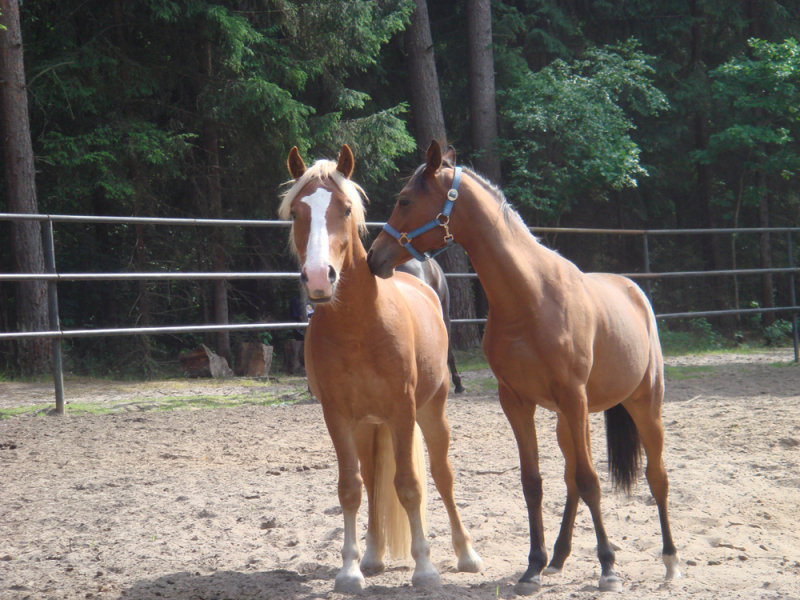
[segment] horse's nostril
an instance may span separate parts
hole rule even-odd
[[[328,274],[328,278],[331,283],[335,283],[337,276],[335,269],[331,266],[329,266]]]
[[[300,278],[302,283],[304,283],[304,284],[308,282],[308,277],[304,269],[301,273]]]

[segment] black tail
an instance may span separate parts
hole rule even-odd
[[[632,486],[636,482],[641,465],[642,448],[637,430],[634,422],[623,405],[619,404],[605,411],[609,471],[616,490],[623,490],[626,494],[630,494]]]

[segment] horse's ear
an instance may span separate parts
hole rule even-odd
[[[443,161],[449,163],[453,168],[456,164],[456,151],[453,145],[448,145],[448,146],[442,157]]]
[[[426,161],[425,174],[429,175],[434,173],[441,167],[442,159],[441,147],[437,140],[432,140],[426,152]]]
[[[289,172],[294,179],[298,179],[306,172],[306,166],[296,146],[293,146],[290,151],[287,160],[287,167]]]
[[[347,144],[343,144],[341,151],[338,158],[337,166],[337,170],[347,178],[349,179],[354,169],[354,157],[352,151]]]

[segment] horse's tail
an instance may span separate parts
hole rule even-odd
[[[411,536],[408,516],[397,495],[394,484],[395,472],[395,458],[390,431],[384,424],[377,427],[375,443],[375,516],[384,534],[388,553],[395,558],[405,559],[410,557],[410,548]],[[420,510],[424,528],[425,522],[427,495],[427,482],[425,461],[420,428],[415,424],[412,456],[415,472],[420,482],[422,495]]]
[[[613,484],[617,490],[622,490],[629,495],[633,485],[636,481],[642,463],[642,447],[638,431],[632,418],[622,404],[618,404],[605,411],[605,415],[609,470]]]

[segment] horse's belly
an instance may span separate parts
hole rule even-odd
[[[522,399],[551,410],[559,410],[551,391],[552,375],[546,362],[536,351],[534,346],[520,334],[499,336],[487,327],[483,342],[483,348],[490,366],[499,383],[506,386]]]

